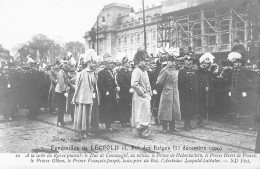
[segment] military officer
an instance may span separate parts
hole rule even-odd
[[[100,97],[101,95],[100,102],[100,121],[101,123],[105,123],[107,129],[111,131],[113,130],[111,126],[117,116],[116,91],[117,93],[116,85],[113,72],[113,66],[112,57],[109,53],[104,56],[104,61],[106,65],[106,67],[98,73],[98,79],[97,84],[100,91]]]
[[[130,67],[130,64],[127,57],[124,57],[122,60],[122,67],[117,74],[117,78],[116,78],[118,86],[120,87],[119,94],[119,109],[121,126],[126,127],[128,122],[130,124],[131,110],[132,95],[129,91],[131,87],[131,72],[129,71]]]
[[[192,69],[193,63],[193,59],[191,56],[187,55],[184,58],[184,67],[179,70],[178,79],[178,83],[180,102],[181,116],[184,121],[184,128],[185,130],[189,130],[191,129],[191,125],[190,123],[192,119],[196,116],[197,116],[198,106],[198,81],[197,74],[196,70]]]
[[[228,79],[227,79],[229,86],[229,91],[228,96],[229,94],[231,102],[231,106],[230,113],[231,113],[235,115],[234,117],[241,117],[245,119],[246,118],[252,115],[257,103],[256,102],[255,95],[256,91],[254,90],[255,84],[255,74],[251,71],[243,68],[245,61],[240,58],[238,58],[233,60],[234,65],[234,69],[231,71],[229,77],[227,73]],[[239,119],[234,119],[237,120]]]

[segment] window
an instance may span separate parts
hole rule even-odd
[[[139,42],[140,42],[140,34],[138,33],[136,37],[136,41]]]
[[[156,40],[157,35],[155,29],[152,33],[152,36],[153,40]]]
[[[120,47],[121,43],[121,38],[118,38],[118,44]]]
[[[125,35],[124,39],[124,43],[127,44],[127,37]]]
[[[134,35],[131,35],[131,43],[135,42],[134,41]]]
[[[146,41],[148,42],[150,38],[149,37],[149,32],[146,32]]]

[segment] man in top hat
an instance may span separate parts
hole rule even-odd
[[[111,131],[113,130],[111,126],[111,125],[115,120],[117,116],[116,91],[117,92],[115,80],[113,72],[113,67],[112,56],[109,54],[107,54],[103,57],[106,67],[98,73],[98,79],[97,84],[100,91],[101,98],[100,99],[100,121],[101,123],[105,123],[107,129]]]
[[[181,116],[184,121],[184,128],[185,130],[189,130],[191,129],[191,125],[190,123],[192,119],[196,116],[197,116],[198,104],[198,82],[197,71],[192,68],[193,66],[193,59],[191,56],[187,55],[184,58],[184,67],[179,70],[178,79],[178,85],[180,101]]]
[[[127,57],[124,57],[122,60],[122,68],[118,71],[117,76],[117,83],[120,88],[119,93],[119,109],[121,126],[126,127],[128,122],[129,123],[130,123],[131,111],[132,93],[129,92],[129,91],[131,87],[131,72],[129,71],[130,67],[130,64]]]

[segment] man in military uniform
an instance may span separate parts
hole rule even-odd
[[[201,61],[200,65],[197,71],[198,79],[198,112],[199,116],[198,121],[198,126],[200,127],[204,127],[202,124],[204,118],[208,116],[208,107],[214,105],[214,100],[211,99],[214,98],[212,95],[213,90],[212,89],[211,72],[210,74],[209,70],[211,63],[209,60],[204,60],[202,61]]]
[[[249,70],[243,68],[245,61],[241,59],[235,59],[234,62],[234,69],[229,73],[231,73],[228,77],[229,90],[229,94],[231,101],[231,106],[230,113],[234,114],[237,118],[245,118],[241,120],[243,121],[248,117],[252,116],[255,111],[257,103],[256,95],[255,94],[257,93],[255,87],[258,86],[256,80],[256,74]]]
[[[152,100],[151,103],[153,114],[153,116],[155,120],[155,125],[159,125],[158,114],[158,110],[160,101],[161,93],[162,91],[158,88],[156,86],[156,82],[159,74],[162,68],[161,69],[161,64],[159,58],[156,62],[156,66],[154,70],[150,73],[150,78],[151,88],[153,92]]]
[[[180,101],[181,116],[184,121],[184,128],[185,130],[189,130],[191,129],[191,125],[190,123],[192,119],[196,116],[197,116],[198,104],[198,81],[197,74],[196,70],[192,69],[193,63],[193,58],[190,56],[186,55],[184,58],[184,67],[179,70],[178,79],[178,85]]]
[[[58,61],[56,61],[56,62],[49,73],[50,85],[48,98],[48,102],[49,112],[54,114],[55,113],[55,109],[57,105],[56,103],[55,94],[55,87],[57,83],[57,76],[59,69],[60,62]]]
[[[35,118],[36,114],[40,112],[40,105],[39,107],[40,101],[39,89],[38,87],[39,85],[37,79],[38,73],[37,73],[38,71],[36,67],[36,63],[34,62],[30,64],[30,68],[25,74],[24,79],[26,84],[24,89],[27,96],[27,102],[26,104],[29,110],[29,117],[31,118]]]
[[[114,76],[113,71],[113,64],[111,58],[112,56],[107,54],[107,55],[104,56],[104,62],[106,62],[106,68],[99,72],[98,77],[98,82],[97,80],[98,87],[100,91],[101,98],[100,99],[100,121],[101,123],[105,123],[107,129],[111,131],[113,130],[111,126],[117,116],[117,112],[116,95],[116,85]]]
[[[126,127],[128,122],[130,124],[131,110],[132,95],[129,91],[131,87],[131,72],[129,71],[130,65],[127,57],[124,57],[122,61],[122,67],[117,74],[117,83],[120,88],[119,93],[119,109],[121,126]]]

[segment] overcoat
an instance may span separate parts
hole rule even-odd
[[[149,79],[147,71],[142,69],[138,67],[137,67],[133,70],[131,80],[131,86],[134,90],[133,96],[132,99],[132,118],[131,123],[132,127],[136,127],[139,128],[143,126],[149,126],[151,117],[151,113],[150,109],[151,107],[150,102],[152,93]]]
[[[178,85],[180,101],[180,105],[181,115],[182,119],[190,119],[194,117],[198,114],[198,81],[197,72],[194,70],[185,66],[181,69],[179,70],[178,81]]]
[[[75,104],[74,121],[74,129],[79,130],[89,130],[91,122],[92,107],[93,101],[93,95],[95,82],[94,79],[94,73],[90,71],[90,70],[86,68],[76,75],[76,79],[75,92],[72,100]]]
[[[228,78],[229,90],[231,95],[230,100],[231,98],[231,109],[234,113],[238,113],[243,116],[254,115],[257,110],[257,94],[259,87],[259,78],[257,74],[257,73],[244,69],[235,69],[231,71],[231,75],[229,79]],[[245,92],[247,96],[243,97],[242,93]]]
[[[156,84],[158,86],[162,86],[162,90],[159,107],[158,114],[159,121],[160,120],[168,121],[177,120],[181,120],[180,103],[179,99],[178,82],[178,73],[180,72],[173,67],[171,66],[165,66],[167,67],[163,68],[158,77]]]
[[[117,120],[118,116],[116,100],[116,85],[113,73],[106,68],[102,70],[101,70],[98,75],[98,80],[97,84],[100,92],[100,115],[100,122],[103,123],[112,123],[112,122]],[[105,93],[109,92],[109,94],[108,95]]]
[[[207,110],[207,106],[208,107],[214,106],[215,102],[214,91],[212,83],[211,74],[212,73],[207,70],[199,68],[197,71],[198,79],[198,110],[200,115],[203,116],[204,116]]]

